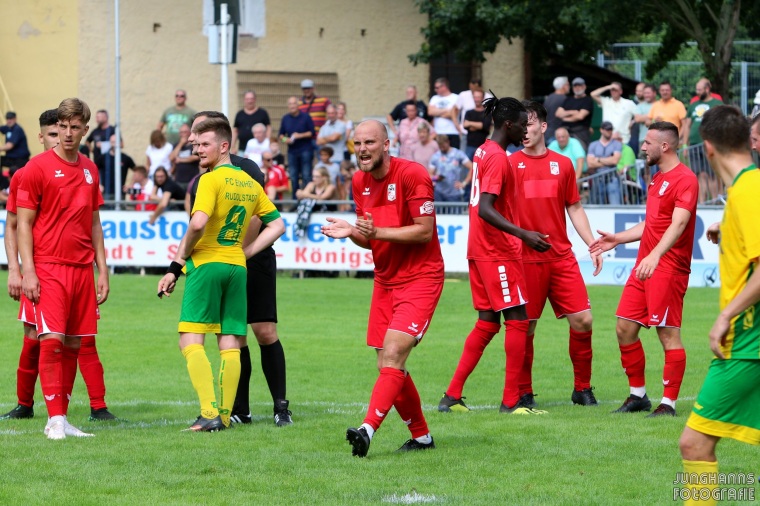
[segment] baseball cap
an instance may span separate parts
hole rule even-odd
[[[12,111],[8,111],[5,115],[5,118],[8,119],[12,119],[16,118],[16,113]]]
[[[585,81],[584,79],[580,77],[577,77],[572,80],[572,84],[574,85],[583,84],[585,85]]]
[[[600,129],[603,130],[611,130],[613,129],[613,125],[611,122],[607,121],[603,121],[600,126]]]
[[[314,87],[314,83],[312,80],[308,79],[304,79],[301,83],[301,88],[303,89],[308,88],[312,88]]]

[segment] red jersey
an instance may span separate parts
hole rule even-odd
[[[660,172],[655,174],[649,186],[646,207],[646,222],[639,249],[637,260],[637,264],[651,252],[662,238],[665,232],[672,222],[673,211],[676,207],[688,210],[691,214],[688,224],[679,238],[666,254],[662,256],[657,268],[667,272],[689,274],[693,248],[696,219],[696,211],[698,195],[698,181],[696,175],[680,162],[676,167],[666,173]]]
[[[467,258],[473,260],[521,260],[522,241],[512,235],[505,233],[489,224],[478,215],[480,196],[483,192],[497,195],[494,205],[496,211],[513,224],[519,225],[515,208],[517,181],[515,172],[511,166],[506,153],[497,143],[488,140],[476,150],[473,162],[472,188],[470,199]]]
[[[16,201],[19,207],[37,211],[33,227],[34,255],[34,263],[56,263],[70,265],[92,265],[94,258],[94,249],[92,243],[93,212],[97,211],[104,202],[99,190],[98,169],[92,161],[80,154],[76,163],[70,163],[62,159],[51,149],[31,159],[23,169],[24,175],[17,190]]]
[[[273,164],[268,171],[267,177],[267,181],[264,187],[267,191],[269,187],[278,187],[287,186],[289,183],[289,179],[286,170],[279,165]],[[281,199],[284,192],[279,192],[275,195],[277,199]]]
[[[6,202],[6,211],[16,214],[17,213],[16,196],[20,182],[23,171],[19,170],[12,176],[8,192],[8,198]]]
[[[549,235],[548,241],[553,245],[548,251],[541,253],[529,247],[523,248],[522,255],[524,262],[547,262],[574,255],[571,242],[567,234],[566,207],[581,201],[577,187],[574,168],[571,159],[550,150],[539,156],[526,155],[522,150],[512,154],[509,159],[516,173],[518,182],[517,213],[521,228]]]
[[[367,173],[359,171],[352,177],[353,192],[357,216],[364,217],[364,213],[371,213],[376,227],[400,227],[413,225],[413,219],[420,217],[435,217],[433,187],[431,179],[426,169],[421,165],[412,161],[391,157],[389,173],[379,181]],[[375,281],[382,286],[399,286],[422,280],[443,281],[444,267],[437,230],[434,224],[433,238],[428,242],[419,244],[403,244],[377,240],[369,240],[375,266]]]

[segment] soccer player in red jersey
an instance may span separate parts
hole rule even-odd
[[[519,183],[517,212],[520,226],[532,230],[539,230],[551,238],[552,248],[544,253],[525,247],[522,252],[528,298],[527,309],[529,324],[524,364],[520,378],[520,395],[525,405],[535,406],[532,384],[533,344],[536,326],[548,297],[557,318],[566,318],[569,325],[569,352],[574,372],[574,387],[571,397],[572,403],[582,405],[598,405],[591,388],[592,356],[592,317],[589,297],[567,233],[566,212],[579,236],[589,245],[595,240],[577,188],[574,166],[570,159],[546,148],[544,133],[547,127],[545,107],[537,102],[523,101],[528,113],[527,136],[523,142],[524,149],[511,154],[510,162],[516,171]],[[603,266],[601,256],[593,253],[594,275],[598,274]]]
[[[17,388],[18,404],[14,409],[0,416],[0,420],[7,419],[32,418],[34,416],[33,403],[34,390],[38,374],[39,354],[39,340],[37,336],[34,306],[22,293],[21,284],[22,279],[18,259],[16,203],[16,195],[23,173],[20,169],[14,174],[9,191],[9,197],[6,207],[8,211],[6,221],[5,244],[9,268],[8,288],[10,297],[20,302],[19,319],[24,324],[24,342],[19,360],[19,366],[17,372]],[[104,400],[105,390],[102,365],[98,357],[94,336],[87,336],[82,338],[78,364],[90,396],[91,412],[90,420],[116,420],[115,416],[109,412]],[[51,109],[42,113],[39,119],[40,127],[39,140],[46,152],[58,144],[57,109]]]
[[[371,439],[393,406],[410,430],[412,437],[398,451],[412,451],[436,448],[423,414],[419,394],[406,367],[406,362],[412,349],[420,342],[429,326],[443,288],[444,266],[437,233],[432,182],[427,170],[418,163],[389,156],[389,142],[385,126],[374,120],[367,120],[357,125],[354,136],[355,151],[359,168],[352,181],[357,217],[355,226],[341,219],[327,218],[329,224],[322,228],[322,234],[335,239],[349,238],[359,246],[371,250],[375,265],[375,279],[368,325],[367,344],[377,350],[377,363],[380,374],[373,389],[366,417],[360,427],[347,429],[346,437],[352,447],[353,455],[363,457],[367,455]]]
[[[469,274],[474,307],[478,313],[478,320],[465,341],[463,352],[453,377],[438,406],[438,411],[469,411],[462,400],[462,392],[465,382],[476,366],[485,348],[499,331],[501,316],[504,315],[506,360],[505,383],[500,412],[514,414],[541,414],[546,413],[520,403],[518,382],[524,361],[529,322],[525,307],[527,291],[522,264],[522,241],[536,251],[544,252],[552,248],[547,235],[519,228],[516,214],[517,178],[505,151],[508,144],[520,144],[525,138],[528,118],[525,107],[516,99],[490,97],[483,102],[486,112],[493,117],[494,132],[491,138],[477,149],[473,162],[472,189],[470,199],[468,249]]]
[[[109,293],[109,284],[99,207],[104,202],[99,190],[98,171],[93,162],[79,154],[78,147],[87,130],[90,113],[88,106],[79,99],[71,98],[63,100],[57,109],[59,145],[33,158],[23,170],[23,177],[17,191],[18,246],[24,270],[22,292],[35,304],[37,329],[40,341],[39,376],[49,415],[46,431],[48,439],[63,439],[67,436],[91,436],[70,425],[66,419],[71,387],[74,381],[81,338],[97,334],[97,305],[106,301]],[[93,281],[92,261],[98,267],[97,294]]]
[[[683,300],[688,283],[695,231],[698,182],[694,173],[680,162],[676,151],[679,139],[677,127],[670,122],[656,122],[650,126],[642,147],[649,165],[657,165],[661,168],[649,184],[645,220],[630,229],[616,234],[600,231],[601,237],[591,244],[590,252],[606,252],[620,244],[641,241],[635,266],[626,282],[616,314],[618,319],[616,329],[621,355],[621,362],[629,381],[630,395],[616,412],[651,411],[651,403],[646,394],[645,383],[645,354],[638,334],[641,327],[655,326],[665,354],[665,363],[663,373],[664,394],[660,405],[649,416],[676,416],[675,406],[686,366],[686,354],[682,343],[680,330],[682,318]]]

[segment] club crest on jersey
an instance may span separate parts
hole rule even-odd
[[[669,182],[665,180],[659,190],[659,195],[662,196],[666,190],[669,185]]]
[[[550,171],[552,175],[559,175],[560,171],[558,162],[554,161],[550,161]]]
[[[426,201],[420,208],[420,214],[423,215],[432,215],[434,212],[434,203],[431,201]]]
[[[88,184],[92,184],[93,183],[93,179],[91,174],[89,170],[88,169],[84,169],[84,173],[85,179]]]
[[[389,184],[387,187],[387,200],[390,201],[395,201],[396,199],[396,184]]]

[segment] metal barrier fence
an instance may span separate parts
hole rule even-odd
[[[616,168],[603,169],[591,175],[577,179],[583,204],[594,205],[609,205],[613,206],[638,205],[644,204],[646,197],[647,182],[645,174],[645,165],[643,160],[637,160],[636,165],[627,167],[620,170]]]

